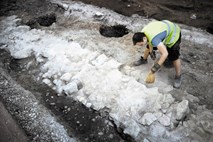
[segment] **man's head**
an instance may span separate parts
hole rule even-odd
[[[138,32],[134,34],[132,38],[133,44],[136,45],[142,46],[147,44],[147,39],[146,35],[142,32]]]

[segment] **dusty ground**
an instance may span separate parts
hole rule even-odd
[[[127,16],[131,16],[133,14],[137,14],[149,18],[154,18],[160,20],[167,19],[176,22],[181,23],[192,26],[201,28],[213,33],[213,14],[212,16],[213,10],[213,0],[204,0],[200,1],[196,0],[175,0],[171,1],[165,0],[158,1],[152,0],[146,1],[148,0],[106,0],[108,1],[102,0],[75,0],[80,1],[85,3],[107,8],[116,11],[116,12]],[[19,1],[11,0],[2,0],[0,3],[0,15],[10,15],[19,10],[23,9],[22,13],[21,13],[25,20],[30,17],[38,17],[39,15],[47,13],[51,11],[59,10],[58,8],[51,4],[45,1],[41,0],[33,0],[27,1],[23,0]]]
[[[171,1],[165,0],[158,1],[152,0],[107,0],[109,1],[101,0],[76,0],[86,3],[94,5],[101,7],[105,7],[113,10],[119,13],[127,16],[131,16],[132,14],[136,14],[150,18],[154,18],[159,20],[168,19],[172,21],[204,29],[211,33],[212,33],[213,25],[212,21],[213,21],[213,0],[205,0],[201,1],[195,0],[175,0]],[[184,91],[190,94],[197,96],[200,100],[200,104],[207,105],[207,108],[213,109],[213,104],[211,101],[213,98],[212,91],[213,79],[212,81],[213,69],[212,63],[213,59],[212,56],[213,50],[206,47],[199,48],[203,45],[196,45],[182,40],[182,47],[181,51],[182,53],[181,58],[183,62],[183,73],[185,78],[181,90],[183,95]],[[193,14],[195,14],[197,18],[193,18]],[[177,94],[174,90],[174,95]],[[176,91],[180,92],[180,90],[176,90]]]
[[[0,50],[1,55],[0,59],[3,65],[1,67],[7,70],[14,80],[15,80],[26,89],[34,93],[38,99],[58,117],[64,123],[68,123],[70,127],[73,126],[77,136],[81,138],[82,141],[113,141],[125,141],[131,141],[130,137],[117,133],[123,130],[116,130],[113,125],[108,119],[106,114],[94,111],[86,108],[79,103],[72,100],[67,100],[66,97],[55,97],[56,95],[54,91],[42,84],[36,83],[31,75],[20,67],[28,60],[21,60],[21,61],[12,59],[6,51]],[[119,13],[129,16],[133,14],[137,14],[148,17],[159,19],[167,19],[189,25],[206,29],[210,32],[212,31],[213,9],[213,2],[210,0],[206,0],[197,2],[192,0],[170,1],[163,0],[159,1],[149,0],[151,1],[139,0],[111,0],[107,1],[103,0],[81,0],[81,1],[103,7],[109,8]],[[183,97],[176,94],[182,94],[187,93],[192,94],[200,99],[199,104],[204,104],[208,109],[213,109],[213,105],[212,101],[213,97],[212,93],[213,91],[212,87],[213,83],[213,57],[211,56],[213,52],[213,48],[204,47],[200,48],[200,45],[196,45],[183,41],[181,51],[182,53],[181,58],[183,62],[183,77],[184,75],[183,85],[181,89],[171,92],[176,99]],[[23,19],[23,23],[36,25],[32,19],[35,19],[47,13],[59,13],[63,11],[61,8],[42,0],[22,0],[18,1],[14,0],[4,0],[0,2],[0,16],[6,16],[16,14]],[[191,103],[190,105],[192,110],[196,110],[196,105]],[[74,103],[74,106],[69,106],[70,101]],[[192,14],[196,14],[196,19],[192,18]],[[99,135],[99,130],[101,130],[105,133]]]
[[[213,1],[211,0],[204,0],[200,1],[196,0],[174,0],[170,1],[166,0],[161,0],[159,1],[153,0],[106,0],[108,1],[103,0],[76,0],[78,1],[82,1],[82,2],[94,5],[101,7],[107,7],[105,8],[111,9],[119,13],[127,16],[131,16],[133,14],[137,14],[145,17],[152,18],[160,20],[167,19],[175,22],[182,23],[188,25],[205,29],[210,32],[213,33],[213,14],[212,16],[213,10]]]
[[[27,142],[27,138],[24,132],[23,131],[16,122],[11,116],[1,101],[0,102],[0,131],[1,131],[0,136],[0,141],[2,142],[11,141],[16,142],[14,141],[21,142]]]
[[[15,60],[5,51],[1,49],[0,62],[0,68],[5,69],[14,80],[27,90],[31,91],[41,103],[47,107],[59,120],[62,123],[67,127],[68,131],[73,131],[74,129],[75,135],[80,141],[96,142],[101,141],[115,141],[117,142],[134,141],[127,135],[122,134],[122,130],[114,126],[113,122],[110,121],[107,116],[104,112],[98,112],[87,108],[80,103],[68,98],[64,96],[57,97],[56,91],[54,91],[45,84],[36,82],[34,77],[30,74],[26,70],[21,67],[27,62],[33,60],[33,58],[21,60]],[[15,14],[22,18],[24,24],[29,24],[33,23],[37,27],[39,27],[38,23],[34,23],[34,20],[40,16],[51,13],[59,13],[63,10],[55,5],[45,1],[41,0],[32,0],[28,1],[22,0],[23,1],[9,0],[4,0],[0,2],[0,16],[6,16]],[[2,139],[7,139],[8,136],[11,140],[15,138],[11,133],[11,131],[5,131]],[[32,141],[33,135],[26,133],[27,137],[29,141]],[[7,119],[9,118],[1,116],[1,120]],[[21,127],[25,124],[21,124],[20,127]]]

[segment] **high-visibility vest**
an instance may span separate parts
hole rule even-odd
[[[180,36],[180,27],[177,25],[167,20],[162,20],[164,21],[157,21],[151,22],[142,29],[142,33],[143,31],[144,33],[148,39],[149,44],[153,46],[151,42],[154,37],[160,33],[164,31],[166,31],[167,34],[165,39],[162,41],[166,46],[170,48],[176,43]]]

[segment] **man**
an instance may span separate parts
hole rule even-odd
[[[181,63],[179,58],[180,54],[179,50],[180,50],[181,37],[181,33],[180,28],[179,26],[167,20],[162,20],[164,21],[155,21],[151,22],[142,29],[142,31],[134,34],[132,39],[134,45],[144,46],[145,44],[146,48],[144,54],[144,56],[139,60],[133,63],[136,66],[147,63],[147,59],[149,55],[150,55],[153,60],[155,57],[155,55],[153,50],[159,50],[160,54],[161,54],[160,58],[154,65],[148,75],[146,81],[146,83],[153,83],[155,78],[154,74],[158,71],[163,64],[167,58],[171,61],[172,61],[176,72],[174,84],[173,86],[176,88],[180,88],[181,84],[182,77],[181,74]]]

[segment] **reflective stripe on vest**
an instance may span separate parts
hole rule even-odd
[[[173,43],[174,43],[175,38],[177,33],[177,28],[176,24],[172,23],[174,26],[174,30],[172,36],[171,34],[171,39],[169,41],[165,42],[169,45]],[[166,23],[168,28],[167,39],[171,31],[171,25],[169,25],[168,21],[164,20],[162,22]]]

